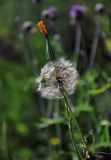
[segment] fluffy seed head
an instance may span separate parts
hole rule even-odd
[[[25,21],[22,26],[22,30],[27,33],[30,32],[31,32],[31,31],[33,27],[33,22],[31,21]]]
[[[95,7],[95,12],[101,14],[103,14],[105,12],[105,8],[104,4],[101,3],[97,3]]]
[[[75,67],[70,61],[67,61],[63,58],[59,58],[61,59],[51,62],[47,63],[43,68],[41,71],[40,77],[37,79],[36,80],[36,84],[38,84],[37,91],[39,91],[42,97],[49,99],[58,99],[63,98],[63,96],[60,90],[60,87],[62,87],[66,88],[68,96],[74,93],[74,89],[75,89],[77,83],[78,75],[77,71]]]
[[[46,9],[42,11],[41,14],[41,19],[44,20],[48,18],[49,18],[49,13],[48,9]]]

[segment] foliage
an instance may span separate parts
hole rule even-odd
[[[51,42],[57,58],[62,56],[75,62],[74,52],[75,34],[76,36],[75,27],[70,26],[69,10],[71,5],[75,3],[80,3],[90,8],[89,19],[87,28],[83,26],[83,31],[86,36],[86,51],[88,54],[90,43],[93,40],[91,36],[93,32],[90,27],[90,24],[93,25],[92,21],[99,17],[94,13],[94,8],[98,0],[83,0],[75,1],[77,0],[61,1],[41,0],[41,2],[27,1],[1,0],[0,3],[0,48],[0,160],[32,160],[36,159],[40,160],[44,159],[51,160],[63,159],[67,160],[72,158],[76,159],[76,154],[73,152],[72,145],[67,128],[67,117],[64,111],[64,104],[62,100],[51,100],[43,99],[36,91],[35,79],[39,76],[41,68],[45,65],[47,61],[45,55],[45,41],[43,35],[36,29],[36,24],[41,18],[41,13],[44,9],[48,9],[49,6],[55,6],[57,9],[57,17],[55,20],[45,19],[44,21],[48,29]],[[111,48],[110,39],[111,33],[110,29],[111,23],[111,19],[110,0],[104,1],[101,2],[105,4],[106,11],[105,15],[101,16],[101,28],[105,44],[107,48],[105,51],[105,55],[106,59],[101,56],[103,50],[101,42],[98,45],[94,66],[89,71],[86,67],[83,48],[81,50],[81,55],[77,67],[79,74],[79,82],[75,94],[70,97],[73,114],[77,119],[83,133],[87,140],[90,149],[95,151],[97,155],[101,155],[100,152],[106,152],[102,156],[104,157],[111,153],[111,108],[111,60],[109,55],[111,55]],[[25,31],[23,29],[23,23],[26,21],[33,21],[33,32]],[[81,146],[81,138],[77,131],[77,128],[73,125],[73,130],[79,147],[82,153],[83,148]]]

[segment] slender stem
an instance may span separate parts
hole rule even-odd
[[[72,108],[71,110],[70,104],[67,97],[67,92],[65,88],[62,89],[62,95],[63,93],[65,103],[68,109],[70,116],[71,114],[70,118],[72,119],[72,117],[74,118],[73,119],[78,130],[80,135],[85,147],[86,147],[87,152],[89,153],[89,150],[86,142],[83,135],[78,123],[78,122],[75,116],[73,116]],[[71,120],[70,119],[70,121],[71,121]]]
[[[78,63],[78,61],[80,50],[81,36],[81,28],[79,22],[77,22],[76,29],[76,35],[75,40],[75,44],[74,55],[76,56],[74,56],[77,63]]]
[[[100,33],[101,32],[100,25],[100,21],[98,17],[98,22],[97,22],[95,31],[93,40],[91,48],[91,52],[89,62],[89,69],[93,69],[91,68],[93,67],[96,54],[96,52],[98,44]]]
[[[58,138],[59,136],[60,142],[62,140],[61,126],[59,123],[57,126],[56,124],[56,131]],[[53,104],[55,104],[55,108],[56,112],[59,114],[58,117],[60,114],[59,102],[57,101]],[[60,143],[59,148],[62,149],[62,144]]]
[[[76,144],[75,139],[73,132],[73,129],[70,116],[70,112],[69,109],[68,104],[65,97],[64,96],[64,100],[66,109],[67,117],[68,117],[69,125],[68,124],[69,128],[69,129],[71,137],[73,144],[74,147],[76,151],[77,155],[79,159],[80,160],[81,160],[81,157],[78,149]]]
[[[64,98],[70,112],[72,118],[73,117],[75,124],[79,132],[81,137],[84,144],[85,146],[86,144],[86,143],[81,130],[78,123],[76,119],[73,115],[73,113],[67,98],[66,94],[64,94]],[[65,92],[66,92],[66,91],[65,90]]]
[[[36,74],[37,69],[33,61],[35,59],[35,55],[32,49],[27,36],[25,35],[24,34],[24,39],[23,40],[26,51],[25,50],[26,54],[25,52],[25,58],[27,62],[28,65],[30,65],[35,76],[37,73]]]
[[[55,56],[54,52],[52,48],[52,45],[51,44],[48,36],[46,36],[46,55],[47,59],[51,61],[55,60]]]

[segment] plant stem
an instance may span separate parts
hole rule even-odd
[[[90,58],[89,61],[89,69],[88,67],[89,70],[93,68],[91,67],[93,67],[96,54],[98,43],[101,30],[100,25],[101,25],[99,17],[98,16],[98,21],[97,22],[95,31],[93,40],[91,48]]]
[[[73,113],[67,98],[66,94],[64,94],[64,99],[67,105],[71,115],[71,117],[73,117],[75,124],[79,132],[83,142],[86,147],[86,143],[80,128],[78,123],[76,119],[73,115]],[[66,92],[66,91],[65,90],[65,92]]]
[[[78,149],[75,141],[75,137],[74,137],[72,124],[71,120],[70,113],[68,105],[67,101],[68,102],[65,96],[64,95],[64,99],[66,110],[67,115],[69,123],[70,124],[68,124],[71,137],[73,144],[74,147],[76,152],[79,159],[80,160],[81,160],[81,157]]]
[[[75,43],[74,56],[75,54],[74,58],[76,61],[77,64],[78,62],[78,61],[80,50],[81,36],[81,28],[79,22],[77,22],[76,29],[76,37],[74,34],[75,38]]]
[[[68,113],[69,111],[69,116],[70,120],[69,118],[70,122],[69,120],[70,125],[69,123],[70,127],[69,125],[69,131],[71,129],[70,133],[71,132],[72,132],[71,135],[72,136],[74,136],[73,133],[71,120],[73,117],[73,119],[78,130],[84,145],[85,146],[88,153],[90,153],[88,148],[87,143],[85,140],[79,125],[77,120],[75,116],[73,116],[73,113],[71,108],[70,103],[68,100],[67,95],[67,90],[64,88],[61,90],[64,98],[65,103]],[[75,137],[71,137],[73,138]]]

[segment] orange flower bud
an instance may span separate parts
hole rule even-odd
[[[37,26],[39,30],[43,33],[44,33],[45,36],[49,35],[48,34],[47,30],[43,22],[44,21],[39,21],[41,22],[38,22]]]

